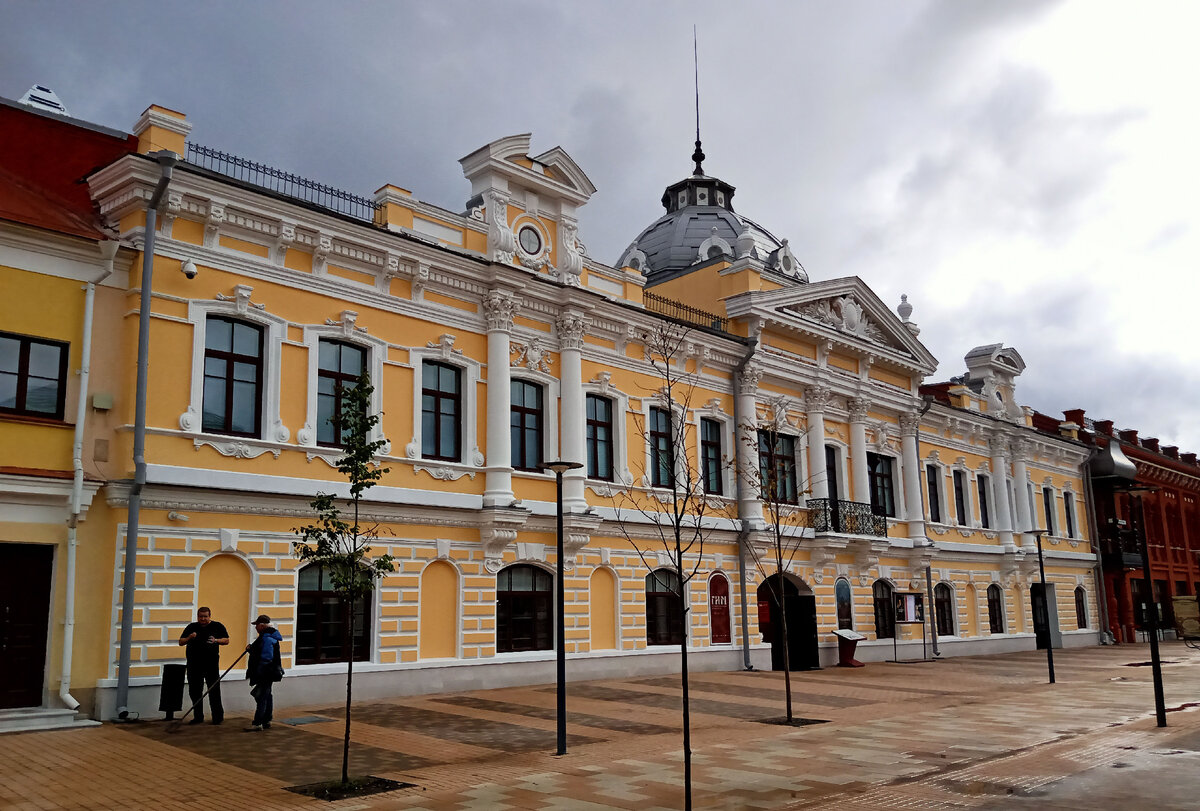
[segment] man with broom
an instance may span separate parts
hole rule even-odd
[[[219,658],[221,646],[229,645],[229,635],[223,623],[212,621],[210,608],[204,606],[197,609],[197,621],[187,624],[178,641],[179,646],[186,646],[186,666],[189,695],[195,707],[195,715],[189,724],[199,724],[204,722],[202,698],[206,682],[209,690],[208,695],[213,725],[220,725],[223,720],[223,708],[219,684],[220,676]]]

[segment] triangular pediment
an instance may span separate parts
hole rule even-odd
[[[767,323],[774,321],[866,351],[904,358],[927,374],[936,370],[937,361],[901,319],[858,277],[848,277],[764,292],[757,292],[726,301],[730,315],[756,315]]]

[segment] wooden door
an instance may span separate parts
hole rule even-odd
[[[54,548],[48,545],[2,543],[0,547],[0,663],[0,709],[38,706],[42,705],[49,617]]]

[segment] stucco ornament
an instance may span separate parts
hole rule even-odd
[[[564,218],[559,225],[560,243],[559,247],[560,263],[557,268],[559,281],[565,285],[572,286],[579,286],[583,266],[582,255],[582,247],[577,240],[578,230],[577,224],[572,220]]]
[[[887,344],[886,337],[882,330],[869,319],[861,305],[850,295],[837,298],[823,300],[806,305],[799,310],[800,314],[846,333],[877,343]]]
[[[483,193],[487,212],[488,232],[488,244],[492,261],[512,264],[517,247],[515,236],[508,223],[508,195],[495,190]]]
[[[549,373],[551,369],[548,354],[536,338],[527,343],[517,342],[510,343],[510,352],[517,354],[511,363],[515,367],[524,366],[531,370]]]

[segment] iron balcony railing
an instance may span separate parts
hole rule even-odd
[[[374,222],[377,208],[376,203],[372,199],[314,181],[310,179],[207,147],[189,142],[187,146],[187,163],[275,193],[330,210],[350,217],[368,222]]]
[[[650,311],[677,320],[710,329],[727,332],[727,318],[703,310],[666,297],[645,290],[643,297],[645,308]]]
[[[887,537],[887,516],[875,514],[871,504],[849,501],[813,498],[808,498],[807,503],[811,524],[817,534],[829,532],[882,537]]]

